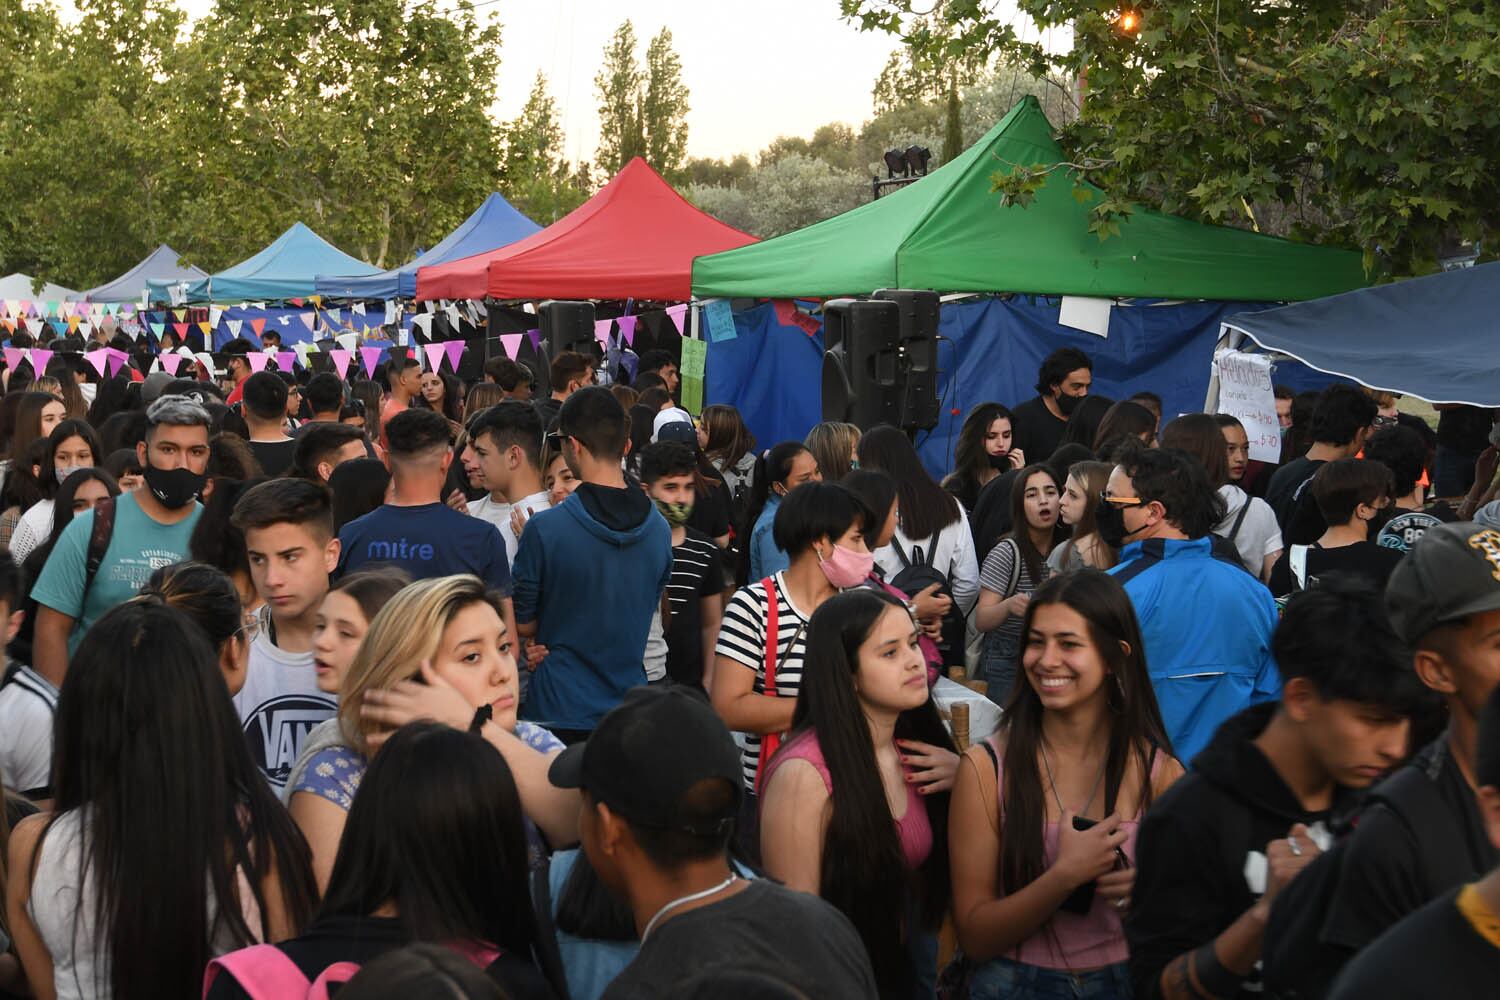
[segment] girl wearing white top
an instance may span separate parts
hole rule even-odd
[[[1213,533],[1228,540],[1234,545],[1242,565],[1263,582],[1267,581],[1283,547],[1280,527],[1270,506],[1262,499],[1250,496],[1230,481],[1230,454],[1244,447],[1245,433],[1241,425],[1236,436],[1230,437],[1234,428],[1221,427],[1219,419],[1209,414],[1188,414],[1175,419],[1162,430],[1161,446],[1181,449],[1203,464],[1210,482],[1225,505],[1226,514],[1212,529]]]

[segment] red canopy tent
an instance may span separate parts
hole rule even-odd
[[[418,270],[415,297],[419,300],[448,299],[625,299],[681,301],[689,299],[693,258],[754,243],[757,238],[726,225],[692,206],[641,158],[634,158],[592,198],[551,226],[498,250]]]

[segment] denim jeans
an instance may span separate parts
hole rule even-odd
[[[1020,654],[1020,643],[1018,638],[997,631],[987,634],[984,638],[979,666],[979,675],[987,684],[986,697],[997,705],[1004,706],[1017,679]]]
[[[1091,971],[1076,974],[1022,963],[1003,958],[996,958],[982,965],[975,974],[970,993],[971,1000],[1132,1000],[1133,990],[1128,974],[1128,963],[1123,962]]]
[[[1442,497],[1463,496],[1473,484],[1477,455],[1467,455],[1442,445],[1437,445],[1434,463],[1432,488],[1429,492],[1431,496]]]

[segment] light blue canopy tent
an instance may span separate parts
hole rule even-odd
[[[186,289],[186,299],[192,301],[280,300],[309,297],[316,294],[315,277],[320,274],[344,274],[363,277],[379,274],[379,269],[342,252],[299,221],[260,252],[236,265],[193,283]],[[150,281],[153,297],[168,298],[170,282]]]
[[[1267,310],[1232,315],[1223,320],[1224,341],[1240,343],[1245,335],[1267,351],[1278,352],[1324,372],[1345,376],[1372,388],[1410,394],[1435,403],[1464,403],[1484,407],[1500,407],[1500,355],[1494,348],[1500,336],[1500,261],[1364,289]]]
[[[122,275],[111,281],[83,293],[84,298],[96,303],[118,303],[139,301],[148,290],[148,282],[155,281],[168,284],[183,282],[191,284],[209,277],[208,273],[197,267],[180,265],[180,255],[166,244],[161,244],[144,259]]]
[[[500,193],[492,193],[477,210],[444,239],[403,267],[367,276],[319,274],[316,280],[316,294],[338,298],[373,299],[411,298],[415,295],[417,268],[440,264],[499,249],[539,231],[541,227],[518,211]]]

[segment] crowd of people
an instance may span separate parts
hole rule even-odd
[[[8,369],[0,409],[0,605],[8,649],[0,699],[0,998],[486,998],[1149,998],[1490,996],[1500,964],[1500,412],[1444,407],[1435,430],[1384,394],[1337,382],[1313,394],[1277,388],[1281,461],[1250,461],[1245,428],[1231,416],[1195,413],[1168,419],[1148,386],[1126,401],[1098,397],[1088,355],[1060,348],[1041,364],[1034,399],[973,406],[940,476],[899,429],[823,422],[800,441],[757,442],[733,406],[681,409],[675,359],[646,351],[627,380],[570,351],[541,371],[498,357],[471,384],[395,352],[366,379],[249,365],[243,341],[226,350],[223,370],[101,376],[60,343],[45,371]],[[995,703],[999,728],[971,733],[943,687]]]

